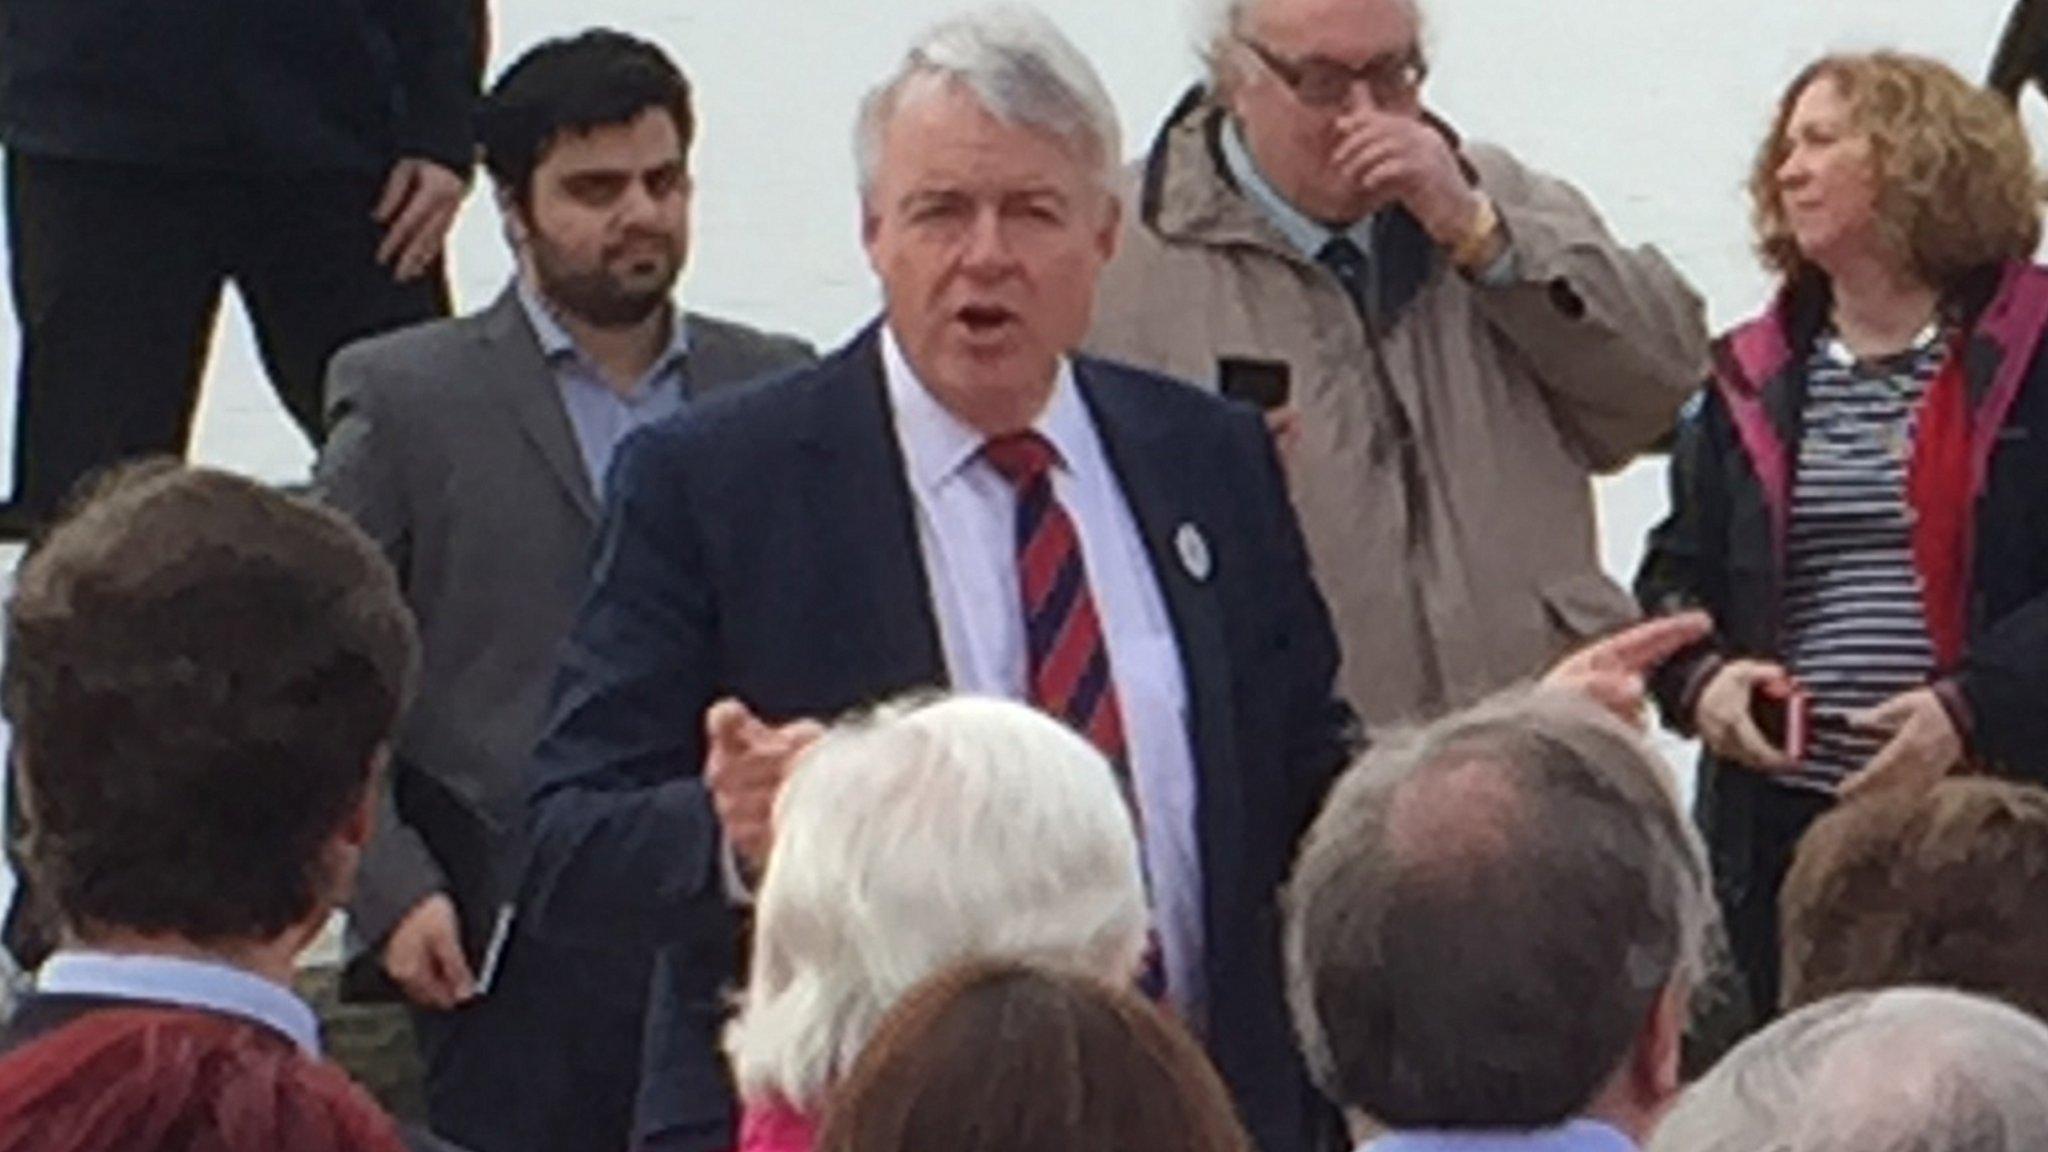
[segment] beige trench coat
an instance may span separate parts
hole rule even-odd
[[[1377,725],[1436,714],[1535,673],[1566,648],[1633,617],[1632,601],[1600,571],[1590,473],[1618,469],[1670,431],[1678,409],[1706,375],[1708,338],[1701,300],[1657,251],[1619,246],[1580,193],[1491,147],[1469,146],[1464,153],[1503,219],[1514,254],[1511,282],[1481,286],[1437,259],[1414,261],[1423,286],[1384,332],[1369,333],[1334,276],[1296,250],[1224,174],[1214,141],[1221,110],[1191,97],[1164,130],[1151,156],[1131,173],[1119,252],[1101,283],[1089,351],[1215,388],[1219,357],[1285,361],[1301,428],[1285,459],[1296,507],[1344,652],[1341,689],[1363,716]],[[1413,449],[1401,451],[1383,398],[1389,385],[1413,428]]]

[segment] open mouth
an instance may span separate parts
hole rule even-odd
[[[1014,322],[1017,318],[1015,312],[998,305],[970,304],[957,309],[956,320],[964,326],[970,335],[983,336],[995,334]]]

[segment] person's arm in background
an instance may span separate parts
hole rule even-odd
[[[474,994],[474,982],[462,948],[461,932],[447,877],[419,832],[403,820],[394,797],[400,774],[413,769],[396,757],[378,779],[377,816],[347,908],[352,967],[373,962],[413,1003],[445,1010]],[[326,388],[328,437],[314,466],[314,496],[348,516],[369,536],[392,565],[402,589],[408,588],[413,517],[406,493],[404,419],[390,409],[389,396],[407,390],[408,381],[367,345],[344,350],[333,359]]]
[[[2005,26],[1987,74],[1986,86],[2017,103],[2021,91],[2030,80],[2048,96],[2048,4],[2037,0],[2017,0]]]
[[[1269,529],[1262,567],[1283,628],[1282,646],[1287,653],[1287,746],[1284,760],[1290,789],[1291,835],[1304,834],[1338,775],[1363,750],[1366,740],[1359,718],[1335,690],[1340,650],[1326,604],[1312,577],[1306,546],[1287,489],[1276,447],[1261,418],[1248,410],[1240,414],[1244,449],[1263,480],[1260,491],[1267,505],[1256,518]]]
[[[1587,199],[1569,183],[1531,170],[1496,149],[1483,152],[1481,190],[1493,201],[1513,259],[1509,276],[1475,279],[1475,297],[1482,315],[1524,359],[1550,399],[1558,424],[1594,469],[1616,469],[1668,437],[1679,409],[1707,373],[1709,338],[1702,299],[1656,248],[1623,246],[1611,233]]]
[[[391,0],[380,6],[383,30],[396,50],[403,112],[396,160],[374,213],[387,230],[377,256],[400,281],[423,275],[441,259],[449,230],[467,192],[474,159],[473,113],[479,96],[488,18],[486,0]]]

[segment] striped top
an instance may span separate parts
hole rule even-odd
[[[1941,328],[1931,324],[1908,351],[1860,362],[1832,332],[1821,336],[1809,361],[1804,416],[1789,522],[1784,612],[1786,666],[1808,694],[1810,705],[1805,758],[1786,783],[1831,793],[1844,777],[1860,769],[1882,745],[1883,738],[1850,728],[1848,716],[1929,682],[1936,664],[1911,547],[1912,514],[1906,502],[1906,477],[1919,401],[1940,368],[1947,344]]]

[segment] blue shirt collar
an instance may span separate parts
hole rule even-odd
[[[574,338],[560,322],[551,306],[523,275],[515,277],[515,292],[528,321],[536,336],[545,359],[551,362],[564,358],[586,359]],[[644,380],[656,381],[669,374],[688,354],[690,345],[688,329],[681,311],[670,306],[670,344],[648,372]]]
[[[312,1009],[294,993],[252,973],[221,962],[155,955],[124,955],[68,949],[51,956],[41,968],[34,987],[38,994],[89,997],[173,1005],[237,1016],[280,1032],[308,1053],[317,1056],[321,1050],[318,1020]]]
[[[1607,1123],[1581,1118],[1553,1128],[1528,1130],[1407,1130],[1388,1133],[1364,1144],[1358,1152],[1639,1152],[1635,1144],[1627,1135]]]
[[[1288,241],[1308,259],[1315,260],[1324,245],[1340,234],[1303,213],[1274,188],[1259,170],[1233,118],[1224,117],[1220,135],[1220,147],[1228,172],[1248,198]],[[1363,252],[1370,254],[1372,250],[1373,217],[1367,216],[1349,226],[1343,233]]]

